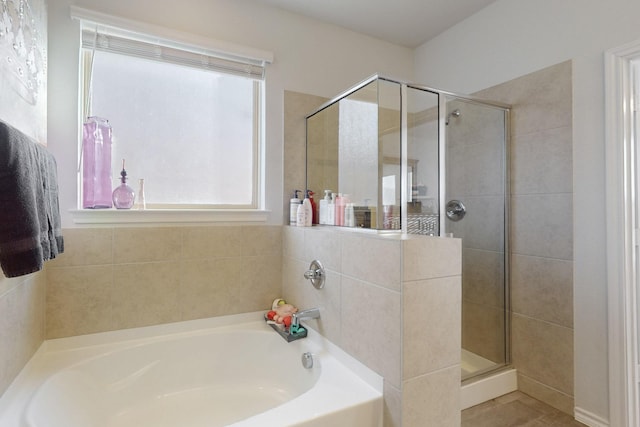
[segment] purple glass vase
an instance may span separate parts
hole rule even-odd
[[[83,200],[82,207],[87,209],[112,208],[111,161],[112,129],[107,120],[99,117],[89,117],[83,126],[82,163],[82,198]]]

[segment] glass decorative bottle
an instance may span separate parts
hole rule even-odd
[[[112,129],[108,120],[98,117],[89,117],[83,125],[82,160],[82,208],[89,209],[112,208],[112,201],[111,149],[112,143]]]
[[[146,204],[144,188],[144,179],[140,177],[139,182],[139,187],[136,199],[135,208],[139,210],[145,210],[146,208]]]
[[[129,209],[133,206],[135,199],[135,192],[130,186],[126,184],[127,178],[127,174],[125,168],[125,161],[123,158],[123,165],[121,173],[121,183],[113,192],[112,198],[113,200],[113,205],[118,209]]]

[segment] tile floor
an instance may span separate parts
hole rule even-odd
[[[575,420],[570,416],[531,397],[521,392],[517,391],[492,400],[462,411],[462,427],[584,427],[585,425]]]

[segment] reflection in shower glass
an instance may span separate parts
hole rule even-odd
[[[307,116],[307,186],[317,194],[327,190],[342,194],[360,215],[356,227],[402,231],[406,233],[460,238],[462,243],[462,380],[504,367],[510,363],[508,309],[508,157],[508,106],[444,93],[417,85],[410,85],[375,76]]]
[[[338,152],[339,169],[338,184],[335,191],[339,191],[344,199],[343,203],[352,203],[356,212],[365,209],[371,211],[378,203],[378,114],[378,96],[380,81],[374,81],[339,101],[338,130],[339,147]],[[370,211],[368,223],[371,227],[376,224],[375,217]],[[341,225],[348,226],[344,221]]]
[[[407,87],[407,179],[408,183],[407,198],[407,232],[415,234],[439,236],[439,168],[438,119],[438,94],[426,90]]]
[[[337,219],[335,225],[379,229],[400,230],[401,192],[400,98],[401,88],[399,83],[376,78],[322,108],[307,118],[307,187],[317,194],[323,194],[326,189],[339,196],[342,204],[349,204],[355,220],[351,225]]]

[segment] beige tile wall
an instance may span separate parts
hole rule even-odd
[[[460,361],[462,285],[461,281],[462,257],[461,240],[419,236],[409,236],[403,241],[402,253],[403,347],[402,427],[417,427],[432,424],[440,426],[460,426]]]
[[[81,228],[64,230],[66,252],[49,264],[47,271],[46,338],[53,338],[207,317],[249,312],[266,309],[280,293],[282,272],[281,226],[204,226],[200,227],[116,228]]]
[[[511,240],[511,261],[512,344],[513,362],[519,373],[518,384],[519,389],[568,413],[573,414],[573,302],[572,125],[572,64],[567,61],[480,92],[479,96],[512,104],[511,179],[512,207]]]
[[[0,272],[0,397],[4,393],[13,380],[35,352],[44,340],[45,332],[44,316],[45,308],[45,290],[46,273],[39,272],[16,278],[6,278]]]
[[[336,227],[283,227],[283,295],[300,308],[320,307],[321,319],[308,321],[310,325],[353,356],[384,377],[385,397],[385,426],[423,426],[426,419],[437,419],[439,426],[459,426],[460,354],[461,257],[459,240],[416,236],[401,239],[398,235],[385,235],[341,229]],[[325,289],[316,290],[303,276],[312,259],[320,259],[327,271]]]

